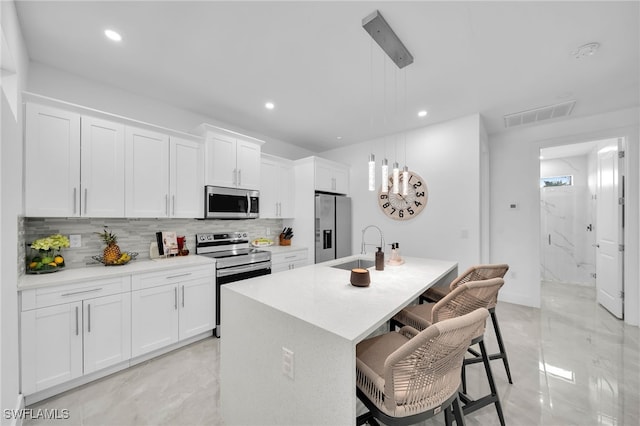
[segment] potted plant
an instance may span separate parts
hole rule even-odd
[[[64,258],[61,254],[61,249],[69,247],[69,240],[66,236],[59,234],[55,234],[47,237],[38,239],[32,242],[30,246],[31,250],[31,254],[27,258],[26,272],[33,274],[56,272],[65,266]]]

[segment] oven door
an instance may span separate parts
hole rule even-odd
[[[259,214],[259,191],[253,191],[230,188],[211,186],[205,186],[205,218],[212,219],[236,219],[257,218]]]
[[[221,301],[220,288],[222,285],[250,278],[271,274],[271,261],[266,261],[219,269],[216,272],[216,323],[215,336],[220,338],[221,326],[221,312],[220,305]]]

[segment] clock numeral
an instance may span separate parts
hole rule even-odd
[[[384,203],[382,207],[386,209],[386,208],[390,206],[390,204],[391,203],[388,202]]]
[[[425,196],[425,192],[416,192],[416,197],[423,197]]]
[[[384,194],[381,194],[380,196],[380,200],[381,199],[383,200],[388,198],[388,195]]]
[[[399,212],[398,213],[400,218],[404,217],[404,210],[399,210]]]
[[[396,212],[396,208],[393,208],[392,206],[391,213],[392,214],[394,214]]]
[[[418,201],[414,201],[416,207],[420,207],[418,206],[422,205],[422,203]]]
[[[413,184],[414,189],[416,189],[422,185],[422,182],[421,181],[417,181],[417,183]]]
[[[408,207],[407,210],[412,216],[415,212],[411,207]]]

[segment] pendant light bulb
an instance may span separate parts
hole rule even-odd
[[[381,180],[381,192],[383,193],[387,193],[388,191],[389,175],[388,165],[388,161],[385,157],[382,162],[382,166],[381,169],[382,173]]]
[[[370,191],[374,191],[375,189],[375,156],[372,152],[369,157],[368,168],[368,190]]]
[[[405,165],[403,169],[402,176],[402,195],[404,196],[408,195],[409,177],[408,167]]]
[[[399,193],[399,166],[397,162],[394,162],[393,167],[393,176],[392,187],[392,191],[395,195]]]

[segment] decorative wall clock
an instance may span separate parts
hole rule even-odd
[[[428,199],[428,195],[426,183],[417,173],[409,171],[408,176],[409,182],[407,195],[402,195],[402,191],[397,194],[393,194],[391,190],[392,184],[392,177],[389,178],[389,191],[386,193],[378,192],[378,203],[385,215],[395,220],[408,220],[418,216],[426,206]],[[400,183],[399,187],[402,189],[403,180],[402,179],[402,173],[400,173]]]

